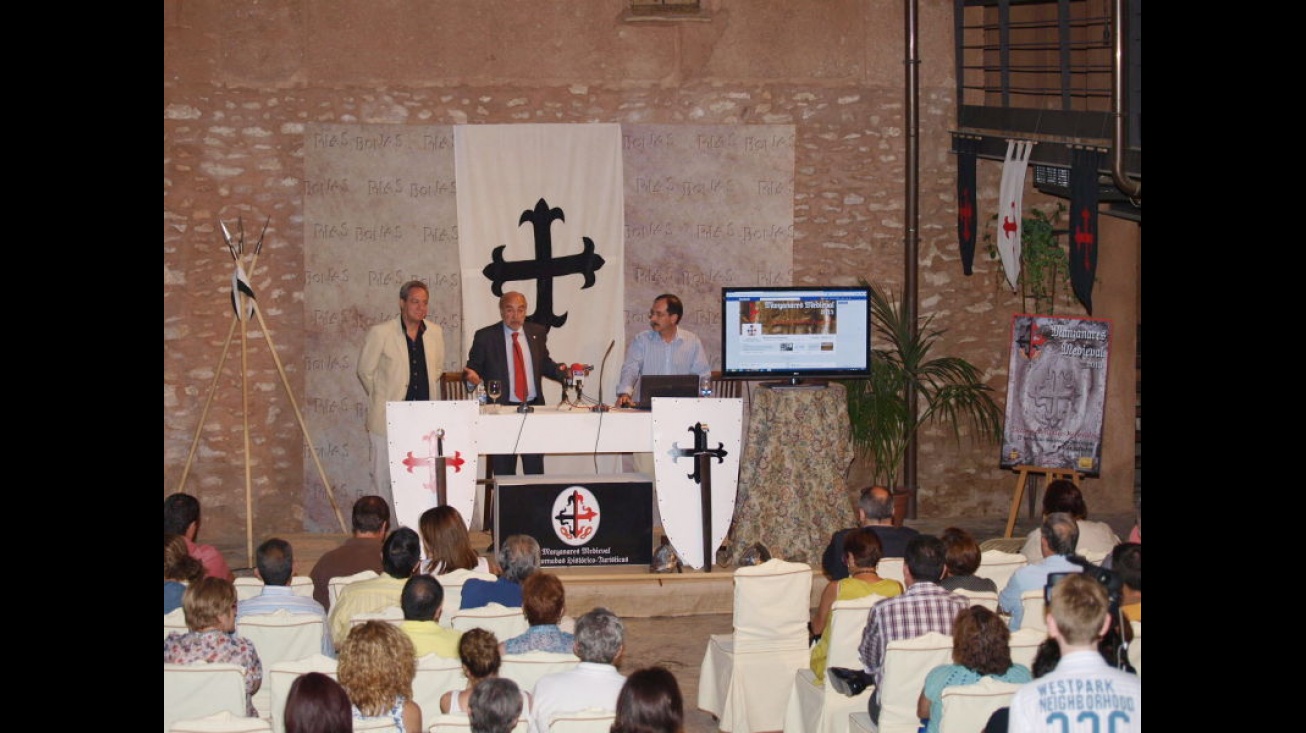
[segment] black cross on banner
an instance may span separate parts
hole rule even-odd
[[[595,252],[595,245],[590,237],[582,237],[584,248],[583,253],[554,258],[552,250],[551,225],[554,220],[566,221],[562,208],[551,208],[542,197],[532,210],[523,210],[518,225],[531,222],[534,232],[535,259],[510,262],[503,260],[504,244],[493,249],[491,262],[483,270],[483,275],[492,282],[491,292],[497,296],[502,296],[504,282],[535,279],[536,283],[535,311],[526,319],[546,328],[559,327],[565,324],[568,314],[557,315],[553,314],[553,278],[573,274],[582,274],[585,280],[582,290],[595,284],[595,272],[604,266],[604,258]]]

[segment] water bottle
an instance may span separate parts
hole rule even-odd
[[[487,396],[486,389],[483,382],[477,384],[474,393],[474,397],[477,403],[482,406],[486,405],[488,401]]]
[[[700,380],[699,391],[700,397],[705,398],[711,397],[713,393],[711,380],[710,377],[702,377]]]

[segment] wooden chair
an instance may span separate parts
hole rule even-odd
[[[453,372],[443,372],[440,379],[440,400],[465,400],[471,397],[467,388],[462,370]],[[487,459],[484,463],[485,478],[476,480],[477,485],[485,486],[485,498],[481,526],[484,531],[490,531],[492,523],[493,471],[491,463]]]
[[[720,398],[737,398],[741,396],[741,380],[726,380],[721,377],[720,370],[711,372],[710,381],[713,396]]]
[[[467,400],[470,396],[461,371],[443,372],[440,379],[440,400]]]

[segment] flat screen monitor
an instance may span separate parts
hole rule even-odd
[[[832,378],[863,378],[871,376],[870,288],[837,286],[747,287],[732,286],[722,288],[722,377],[729,379],[782,379],[793,385],[803,384],[805,380]]]

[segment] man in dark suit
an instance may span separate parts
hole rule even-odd
[[[507,292],[500,298],[499,305],[502,321],[475,331],[465,370],[465,379],[474,386],[485,380],[501,380],[504,389],[497,404],[545,404],[541,386],[542,376],[562,383],[566,366],[551,360],[547,346],[547,328],[526,321],[527,301],[521,292]],[[517,455],[496,455],[491,457],[494,475],[516,475]],[[539,454],[522,454],[524,474],[543,474],[543,456]],[[514,345],[520,350],[522,362],[520,373],[516,367]],[[519,381],[517,374],[525,375],[525,379]]]

